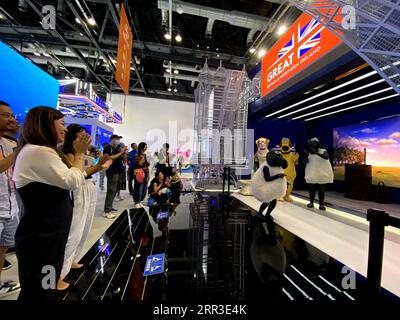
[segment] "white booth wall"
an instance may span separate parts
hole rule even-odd
[[[114,129],[114,133],[123,136],[122,142],[129,146],[133,142],[139,143],[143,141],[148,144],[148,152],[159,151],[163,144],[167,141],[170,145],[170,151],[174,153],[178,147],[181,151],[193,150],[193,132],[195,103],[170,100],[157,99],[138,96],[128,96],[113,94],[107,97],[107,101],[110,101],[114,111],[120,112],[123,116],[123,124],[110,124]]]

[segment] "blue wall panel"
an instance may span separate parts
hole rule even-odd
[[[10,106],[20,122],[24,119],[27,112],[33,107],[41,105],[43,106],[56,107],[59,88],[59,84],[57,80],[38,67],[30,61],[0,41],[0,100],[10,103]]]

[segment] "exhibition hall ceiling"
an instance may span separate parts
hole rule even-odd
[[[132,29],[133,39],[133,61],[131,71],[130,94],[134,94],[193,101],[198,75],[207,58],[210,69],[216,69],[220,64],[229,68],[251,70],[259,63],[262,50],[268,50],[301,13],[283,0],[197,0],[173,1],[172,14],[172,39],[166,39],[169,29],[169,0],[132,0],[128,1],[98,0],[0,0],[0,40],[10,45],[59,79],[76,77],[94,83],[98,92],[105,95],[109,91],[122,93],[114,78],[117,55],[120,2],[124,3]],[[52,5],[56,10],[56,30],[46,30],[41,22],[43,18],[42,10],[47,5]]]

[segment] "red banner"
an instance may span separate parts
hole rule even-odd
[[[285,34],[268,52],[263,58],[262,63],[261,94],[263,96],[268,94],[291,78],[296,74],[309,66],[341,43],[343,41],[333,33],[307,14],[303,13]]]
[[[130,76],[130,72],[132,49],[132,33],[124,7],[122,3],[121,4],[120,25],[119,34],[118,51],[116,69],[115,78],[123,90],[126,96],[129,94]]]

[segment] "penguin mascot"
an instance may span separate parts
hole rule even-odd
[[[313,209],[316,192],[318,190],[319,204],[319,209],[325,211],[326,209],[324,202],[325,198],[325,186],[329,183],[333,183],[334,177],[333,169],[326,149],[323,148],[319,140],[315,137],[307,141],[305,148],[305,158],[306,162],[305,175],[305,179],[309,186],[310,203],[306,206]]]
[[[292,202],[293,200],[290,195],[293,189],[295,179],[297,174],[296,171],[296,165],[298,165],[299,154],[296,151],[291,142],[289,138],[282,138],[279,147],[280,152],[283,157],[287,162],[288,165],[286,169],[283,170],[286,175],[287,182],[288,184],[286,193],[284,197],[284,201]]]
[[[267,238],[269,242],[276,244],[275,225],[271,216],[271,212],[275,209],[277,203],[277,199],[282,197],[286,194],[287,188],[287,180],[283,169],[287,168],[287,162],[278,151],[272,151],[267,153],[266,162],[262,163],[258,170],[255,173],[252,180],[252,193],[256,199],[262,202],[257,217],[260,221],[267,224],[268,234]],[[263,213],[267,208],[265,216]]]
[[[254,156],[254,164],[253,169],[255,173],[261,165],[261,164],[265,162],[267,153],[269,152],[268,147],[270,140],[264,137],[260,137],[260,138],[256,140],[257,150],[257,151]]]

